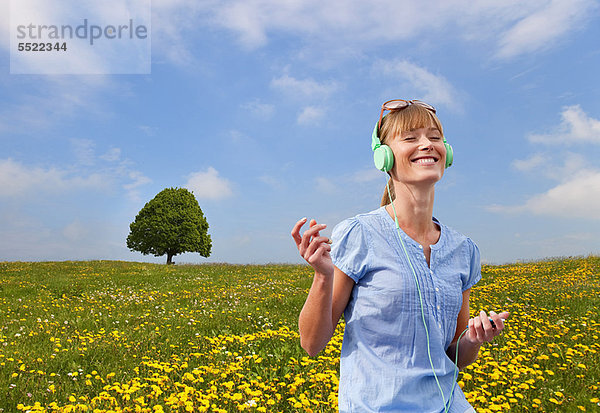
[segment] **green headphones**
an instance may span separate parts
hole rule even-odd
[[[382,171],[387,172],[392,169],[394,162],[393,150],[387,145],[382,145],[379,139],[379,122],[376,122],[372,135],[372,149],[374,153],[374,161],[376,168]],[[444,136],[443,141],[446,151],[446,158],[445,169],[452,165],[453,161],[453,150],[451,145],[447,143],[447,142]]]

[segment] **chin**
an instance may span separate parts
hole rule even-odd
[[[429,174],[423,174],[419,177],[417,177],[416,181],[425,184],[429,183],[430,184],[434,184],[441,180],[443,176],[443,173],[437,173],[439,172],[433,173],[433,172]]]

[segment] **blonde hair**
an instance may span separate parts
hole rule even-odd
[[[383,118],[381,123],[379,135],[381,144],[384,145],[389,141],[403,132],[426,127],[434,127],[438,129],[443,136],[443,129],[441,123],[436,115],[430,110],[422,106],[416,104],[412,104],[404,109],[392,111]],[[388,194],[388,190],[387,186],[385,186],[381,202],[381,207],[390,203],[395,199],[395,192],[393,182],[390,176],[388,181],[389,189],[391,196],[391,200]]]

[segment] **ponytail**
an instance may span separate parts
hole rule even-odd
[[[384,190],[380,206],[384,206],[391,203],[395,198],[395,194],[394,185],[392,180],[390,176],[388,183],[384,189]],[[389,195],[391,192],[392,199],[390,199]],[[389,187],[389,194],[388,191],[388,185]]]

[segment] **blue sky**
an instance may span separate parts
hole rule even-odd
[[[175,262],[223,262],[240,263],[301,262],[289,233],[296,220],[307,215],[332,227],[346,217],[378,208],[386,177],[373,167],[370,136],[382,102],[395,98],[421,99],[435,106],[456,159],[436,188],[435,217],[472,238],[479,245],[483,262],[501,263],[555,256],[600,254],[600,42],[600,3],[594,0],[466,1],[305,1],[233,0],[229,1],[159,0],[152,1],[152,56],[151,75],[10,75],[8,1],[0,4],[0,260],[114,259],[165,262],[165,257],[144,256],[125,247],[129,226],[142,206],[165,187],[186,187],[193,190],[208,220],[213,241],[212,254],[207,260],[194,253],[175,257]]]

